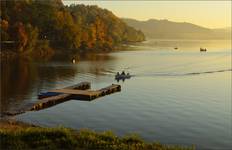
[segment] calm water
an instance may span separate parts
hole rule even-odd
[[[57,60],[45,62],[36,62],[21,60],[8,63],[3,63],[1,78],[1,111],[11,110],[37,100],[37,93],[55,88],[60,88],[83,81],[90,81],[94,90],[118,82],[114,80],[115,72],[124,70],[129,72],[135,76],[130,79],[119,83],[122,87],[122,91],[118,93],[89,102],[73,100],[60,104],[50,108],[35,112],[30,112],[17,116],[18,119],[35,124],[46,126],[64,126],[78,129],[83,128],[89,128],[98,131],[111,130],[120,135],[124,135],[130,133],[137,133],[147,140],[152,141],[159,141],[166,144],[178,144],[189,145],[194,144],[201,149],[230,149],[232,145],[231,90],[231,46],[229,41],[179,41],[171,40],[167,41],[152,40],[132,46],[126,50],[107,54],[93,54],[83,57],[78,64],[72,64],[68,61],[61,61]],[[199,53],[200,46],[208,48],[207,53]],[[177,45],[180,50],[173,50]]]

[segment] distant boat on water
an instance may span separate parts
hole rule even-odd
[[[201,53],[202,52],[206,52],[208,50],[205,48],[200,48]]]
[[[130,79],[132,77],[129,73],[125,74],[124,70],[120,75],[119,72],[115,75],[115,78],[117,81],[122,80],[124,81],[126,79]]]
[[[179,47],[174,47],[175,50],[179,49],[177,48]]]

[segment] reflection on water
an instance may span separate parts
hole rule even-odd
[[[45,126],[54,126],[61,125],[78,129],[81,128],[89,128],[99,131],[108,130],[112,130],[120,135],[132,132],[136,132],[149,141],[157,140],[163,143],[172,144],[183,144],[190,145],[195,143],[197,147],[204,148],[210,148],[227,149],[231,147],[231,73],[231,50],[230,45],[223,42],[209,41],[211,43],[207,46],[201,42],[193,41],[158,41],[151,40],[132,46],[130,50],[103,54],[96,54],[82,55],[78,60],[78,64],[71,64],[71,59],[63,58],[56,58],[48,62],[35,62],[23,60],[17,60],[13,62],[3,62],[1,69],[1,111],[13,109],[19,107],[37,99],[37,94],[42,91],[55,88],[59,88],[83,81],[91,81],[93,89],[98,89],[117,82],[114,77],[115,73],[124,70],[132,75],[131,79],[123,81],[117,83],[122,85],[122,91],[113,95],[100,98],[97,101],[87,102],[72,100],[50,108],[36,112],[29,112],[16,117],[21,120]],[[202,46],[209,50],[205,53],[200,53],[198,48]],[[179,46],[179,50],[173,50],[174,46]]]
[[[5,110],[9,108],[11,104],[13,104],[19,102],[19,103],[25,99],[25,95],[29,94],[30,92],[31,86],[30,82],[34,82],[36,73],[35,75],[36,68],[33,67],[28,64],[27,64],[22,60],[17,60],[14,62],[2,62],[1,65],[1,91],[1,110]]]
[[[180,40],[170,39],[171,40],[157,39],[151,39],[141,43],[137,43],[135,47],[133,48],[138,49],[136,48],[140,49],[142,47],[147,49],[147,50],[151,49],[152,50],[162,50],[173,49],[178,48],[178,50],[186,50],[184,51],[191,50],[200,50],[200,48],[205,48],[211,51],[216,51],[219,49],[230,49],[231,47],[231,40],[183,40],[185,39]],[[139,48],[136,46],[140,46]]]
[[[104,55],[93,53],[90,54],[82,54],[78,61],[82,61],[77,65],[71,63],[71,59],[63,58],[64,59],[55,57],[53,61],[47,62],[34,62],[30,60],[26,59],[18,59],[10,62],[6,61],[1,63],[1,113],[8,110],[13,110],[14,108],[21,107],[29,101],[33,101],[37,100],[37,94],[42,91],[65,85],[61,82],[67,80],[71,80],[74,78],[79,76],[78,73],[87,75],[91,74],[95,74],[96,76],[101,75],[105,72],[104,67],[104,62],[112,58],[108,55]]]

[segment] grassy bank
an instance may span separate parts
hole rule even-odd
[[[0,137],[1,145],[0,149],[13,149],[13,150],[17,149],[21,149],[25,150],[30,149],[66,149],[73,150],[71,149],[92,150],[152,150],[191,150],[195,148],[191,147],[171,146],[156,143],[148,143],[142,140],[140,137],[133,135],[121,137],[118,137],[111,132],[106,132],[98,133],[93,131],[87,130],[82,130],[78,131],[66,128],[61,127],[57,128],[45,128],[34,126],[29,125],[24,123],[14,122],[7,122],[3,123],[0,123]]]

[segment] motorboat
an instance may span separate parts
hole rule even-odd
[[[206,52],[208,50],[205,48],[200,48],[201,53],[202,52]]]
[[[131,78],[131,76],[128,72],[128,74],[119,74],[115,75],[115,79],[118,80],[122,80]]]

